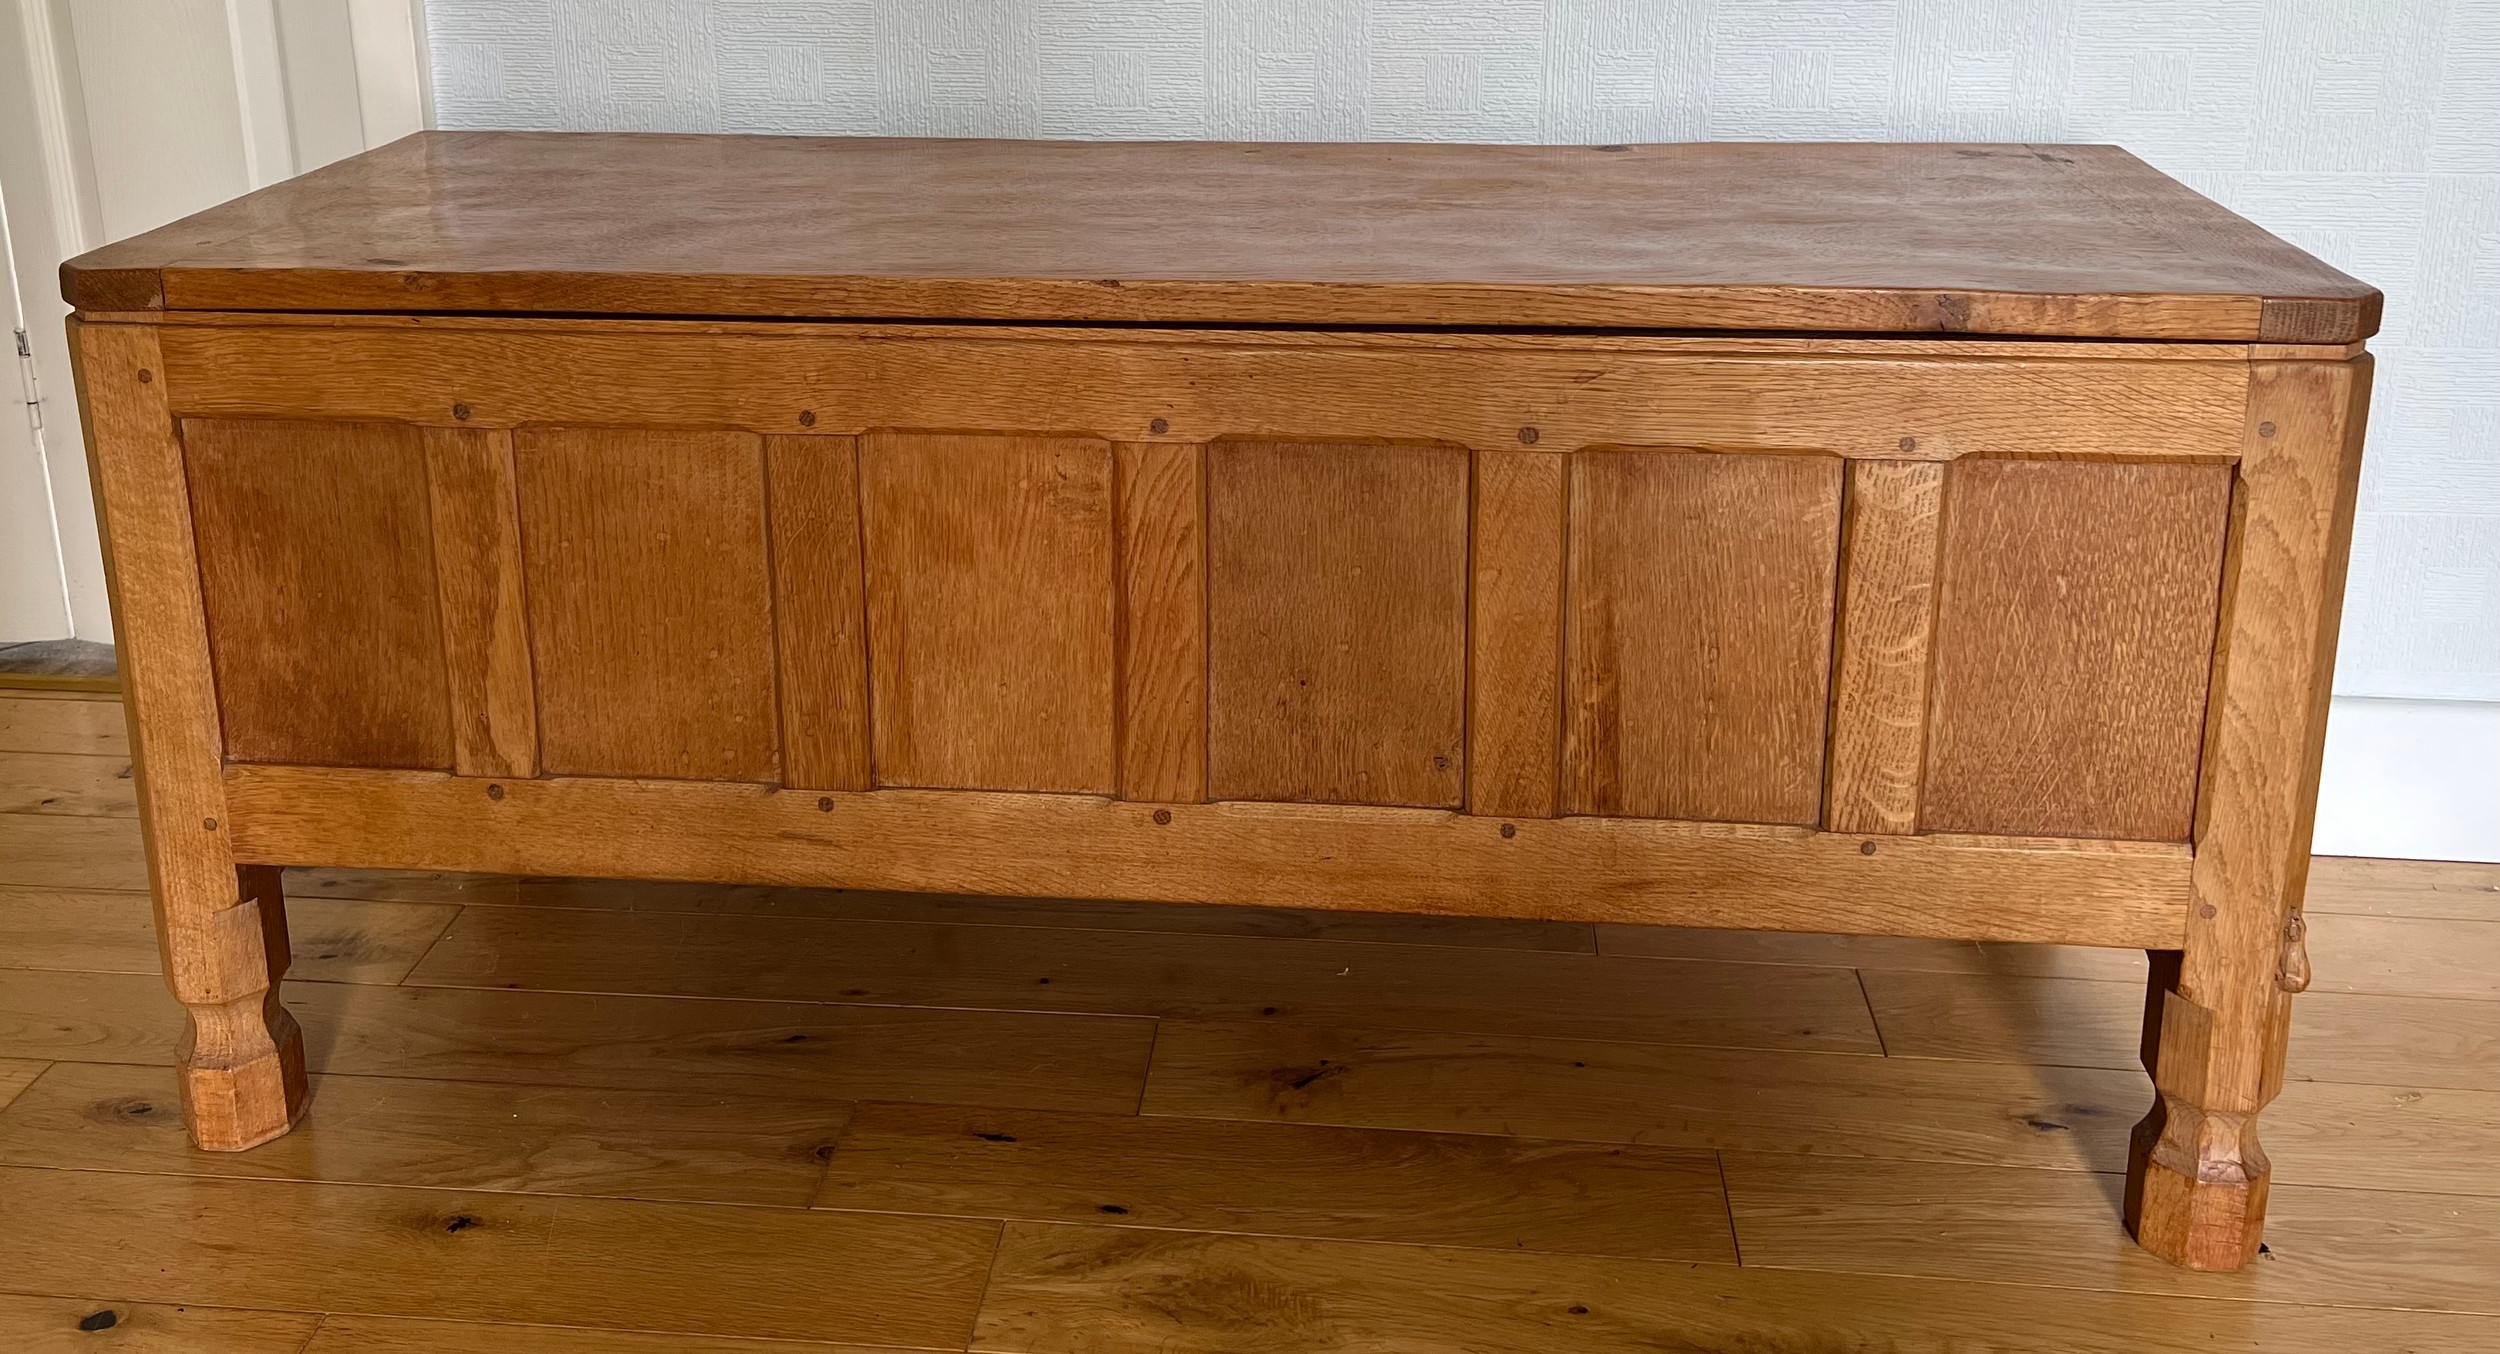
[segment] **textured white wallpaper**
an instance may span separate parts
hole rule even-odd
[[[2071,140],[2117,143],[2389,294],[2338,687],[2344,694],[2500,699],[2500,0],[1308,0],[426,0],[438,116],[443,127],[674,130],[950,136],[1611,142],[1717,139]]]

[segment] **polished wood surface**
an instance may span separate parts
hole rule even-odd
[[[439,587],[442,663],[450,706],[454,769],[465,775],[529,776],[538,773],[537,683],[531,662],[512,434],[508,431],[436,427],[423,429],[435,571]]]
[[[2191,837],[2233,477],[2221,467],[2173,464],[2111,466],[2059,461],[1973,460],[1955,464],[1948,478],[1932,677],[1928,762],[1920,820],[1929,830],[2184,840]]]
[[[428,502],[426,457],[416,429],[403,424],[189,420],[182,429],[199,569],[228,757],[235,760],[442,768],[453,765]]]
[[[1564,807],[1570,813],[1742,822],[1811,824],[1820,817],[1842,471],[1838,458],[1624,449],[1573,457],[1565,672]]]
[[[861,441],[859,474],[864,526],[875,780],[879,785],[1108,794],[1118,787],[1114,453],[1099,438],[875,432]]]
[[[740,433],[616,428],[531,428],[515,434],[519,512],[543,764],[546,772],[777,781],[779,760],[762,438]]]
[[[1434,445],[1220,442],[1207,449],[1208,787],[1210,798],[1457,808],[1463,803],[1471,454],[1463,447]]]
[[[1554,326],[2014,334],[2342,343],[2376,330],[2379,295],[2111,146],[1799,143],[1530,146],[1024,142],[481,132],[425,132],[69,262],[63,292],[80,309],[362,310]]]
[[[310,1109],[296,1132],[251,1153],[198,1152],[185,1142],[169,1058],[183,1015],[155,973],[132,818],[0,811],[30,849],[0,856],[0,1341],[13,1350],[124,1348],[202,1354],[723,1354],[968,1349],[1004,1354],[1384,1348],[1450,1354],[1494,1348],[1644,1351],[1690,1343],[1802,1354],[1878,1337],[1904,1351],[2481,1351],[2500,1341],[2498,1084],[2460,1088],[2500,1036],[2500,1000],[2471,980],[2500,956],[2500,866],[2319,860],[2306,905],[2317,976],[2264,1139],[2276,1162],[2267,1255],[2238,1275],[2183,1272],[2139,1254],[2115,1226],[2130,1123],[2151,1091],[2135,1053],[2145,962],[2117,951],[1775,934],[508,877],[295,872],[290,1002],[309,1033]],[[52,867],[127,883],[62,892],[28,884]],[[718,999],[753,972],[791,1000]],[[73,704],[0,697],[0,729],[28,727],[21,706]],[[51,753],[118,765],[118,750]]]
[[[1916,832],[1925,789],[1929,695],[1937,604],[1936,587],[1946,467],[1935,463],[1856,461],[1849,464],[1843,537],[1823,822],[1831,831],[1896,834]]]
[[[1118,718],[1121,798],[1134,800],[1196,802],[1206,795],[1206,733],[1204,455],[1200,448],[1156,443],[1121,443],[1115,448],[1119,513],[1120,606],[1118,622],[1121,709]]]

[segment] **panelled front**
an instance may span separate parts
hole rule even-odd
[[[2183,357],[2153,361],[1861,357],[1763,346],[1735,356],[1378,338],[1297,348],[1271,337],[969,338],[923,329],[866,341],[811,327],[741,344],[638,326],[498,330],[345,329],[324,349],[290,329],[168,330],[229,759],[452,770],[469,777],[586,776],[737,781],[817,793],[923,789],[1088,794],[1156,804],[1251,799],[1530,818],[1589,815],[1808,826],[1875,837],[1921,831],[2185,840],[2190,833],[2245,366]],[[2131,393],[2131,442],[2065,422],[2074,403]]]

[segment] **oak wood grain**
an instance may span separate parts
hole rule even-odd
[[[1194,802],[1206,798],[1206,645],[1204,452],[1197,447],[1125,442],[1115,445],[1120,559],[1120,796],[1132,800]]]
[[[1493,1137],[1112,1116],[1077,1116],[953,1107],[864,1106],[827,1164],[817,1207],[1478,1247],[1504,1252],[1543,1251],[1734,1262],[1716,1160],[1708,1153]]]
[[[194,420],[182,423],[184,454],[225,753],[232,760],[449,768],[453,760],[424,451],[414,428],[386,423]]]
[[[1932,830],[2028,833],[2178,841],[2190,837],[2230,495],[2229,471],[2197,465],[1971,460],[1957,463],[1949,476],[1922,825]]]
[[[520,509],[543,763],[555,775],[604,774],[763,781],[778,779],[771,592],[761,438],[741,433],[661,429],[549,427],[515,434]]]
[[[323,1317],[318,1333],[301,1354],[435,1354],[452,1347],[470,1354],[904,1354],[888,1347],[814,1341],[787,1341],[589,1329],[531,1324],[476,1323],[331,1313]]]
[[[0,1110],[4,1108],[49,1065],[38,1060],[0,1059]]]
[[[151,887],[140,822],[110,817],[0,814],[0,886],[75,888],[85,887],[145,891]]]
[[[374,869],[473,869],[532,875],[601,874],[668,880],[1266,905],[1284,897],[1319,907],[1564,920],[1746,926],[2171,948],[2179,940],[2189,859],[2184,848],[2156,844],[1939,836],[1899,839],[1870,854],[1859,839],[1798,828],[1577,817],[1509,822],[1425,809],[1235,803],[1152,807],[1078,796],[899,790],[791,794],[719,783],[562,778],[500,785],[500,798],[469,780],[431,773],[236,766],[227,779],[245,855],[257,861],[331,860]]]
[[[2500,921],[2500,863],[2413,861],[2313,856],[2304,899],[2304,912]]]
[[[169,402],[161,346],[152,330],[72,323],[74,370],[88,439],[89,473],[95,493],[138,786],[146,886],[153,897],[167,986],[184,1007],[182,1035],[174,1049],[186,1118],[195,1142],[216,1150],[242,1150],[283,1133],[302,1108],[305,1060],[301,1034],[277,997],[289,961],[282,892],[276,870],[239,866],[232,853],[230,816],[217,771],[227,747],[184,450]],[[128,888],[126,863],[70,880],[6,865],[9,882]],[[32,833],[43,855],[74,834],[90,849],[109,834],[71,833]],[[417,605],[431,607],[433,588],[417,589]],[[337,446],[315,437],[311,445],[334,453]],[[91,823],[119,829],[112,820],[56,820]],[[387,509],[382,520],[406,526]]]
[[[761,999],[1195,1018],[1325,1019],[1367,1010],[1377,1022],[1408,1028],[1558,1034],[1657,1042],[1878,1052],[1855,975],[1840,969],[1782,969],[1534,952],[1380,946],[1306,940],[979,928],[778,918],[481,908],[466,911],[410,977],[417,985]]]
[[[856,438],[776,436],[766,440],[783,783],[796,788],[863,790],[871,786],[870,702]]]
[[[2230,506],[2231,520],[2195,804],[2194,900],[2182,955],[2152,962],[2142,1052],[2159,1092],[2137,1132],[2138,1153],[2128,1181],[2125,1218],[2146,1249],[2194,1269],[2230,1269],[2249,1264],[2261,1248],[2270,1168],[2253,1117],[2280,1089],[2293,1019],[2289,999],[2310,982],[2302,914],[2371,385],[2372,359],[2365,355],[2342,362],[2255,362]]]
[[[1930,664],[1934,645],[1939,538],[1945,467],[1936,463],[1853,461],[1848,466],[1823,824],[1835,832],[1903,834],[1917,831],[1925,772]]]
[[[859,442],[875,773],[877,784],[1113,794],[1117,787],[1117,645],[1113,454],[1109,443],[1086,437],[874,432]]]
[[[2109,146],[1710,143],[1595,147],[958,141],[435,131],[349,158],[286,185],[71,260],[63,293],[78,307],[730,314],[1507,325],[2043,334],[2342,342],[2375,329],[2378,295]]]
[[[56,1297],[0,1293],[0,1339],[22,1354],[82,1354],[92,1350],[113,1349],[128,1354],[300,1354],[322,1317],[312,1312],[276,1312],[129,1301],[105,1297]],[[80,1322],[94,1322],[99,1312],[111,1313],[111,1324],[99,1330],[82,1329]]]
[[[2485,1346],[2500,1323],[2479,1315],[2358,1311],[2152,1293],[2124,1298],[2072,1289],[1951,1277],[1897,1277],[1582,1257],[1519,1255],[1362,1243],[1018,1224],[1008,1226],[972,1349],[1020,1354],[1217,1354],[1247,1348],[1302,1354],[1344,1349],[1389,1348],[1423,1354],[1566,1347],[1598,1354],[1639,1354],[1678,1347],[1804,1354],[1859,1344],[1911,1354],[2056,1349],[2086,1354],[2237,1347],[2325,1354],[2387,1342],[2440,1354],[2468,1354]]]
[[[848,1102],[801,1095],[762,1099],[700,1091],[522,1086],[358,1076],[315,1076],[310,1109],[299,1131],[251,1153],[207,1153],[189,1147],[180,1124],[172,1074],[156,1068],[62,1062],[0,1114],[0,1164],[64,1169],[800,1207],[814,1196],[823,1165],[818,1154],[839,1139],[852,1110]]]
[[[1208,554],[1207,612],[1208,786],[1212,798],[1457,808],[1463,802],[1470,460],[1463,447],[1226,441],[1207,448]]]
[[[1550,817],[1559,812],[1561,797],[1561,700],[1568,458],[1556,453],[1481,451],[1476,454],[1472,512],[1466,803],[1469,812],[1482,815]]]
[[[0,752],[129,757],[128,726],[120,699],[48,699],[21,691],[0,691]]]
[[[1540,447],[1705,446],[1728,452],[1820,449],[1845,458],[1944,459],[1983,454],[2227,462],[2235,458],[2249,380],[2245,351],[2216,345],[2112,346],[2137,360],[2055,344],[1973,353],[1964,345],[1909,342],[1871,350],[1811,337],[1746,342],[1425,333],[1273,333],[1237,330],[977,329],[949,326],[601,324],[449,316],[410,326],[366,316],[347,324],[158,325],[182,413],[203,416],[442,421],[453,397],[470,409],[469,425],[704,425],[793,434],[804,411],[824,435],[892,428],[1069,430],[1103,437],[1197,443],[1220,437],[1426,439],[1479,448],[1517,446],[1521,426],[1537,428]],[[651,360],[653,340],[664,340],[667,362]]]
[[[1770,1049],[1751,1050],[1380,1028],[1320,1021],[1165,1021],[1159,1036],[1141,1112],[1190,1118],[1245,1119],[1442,1132],[1495,1132],[1533,1138],[1640,1144],[1669,1148],[1813,1152],[1914,1160],[1983,1162],[2055,1169],[2115,1169],[2125,1161],[2129,1131],[2147,1085],[2140,1071],[1868,1057]]]
[[[2124,1067],[2139,1060],[2143,985],[2074,979],[1898,972],[1869,969],[1860,972],[1889,1051],[1903,1055]],[[2290,1031],[2297,1049],[2287,1075],[2296,1078],[2367,1084],[2500,1090],[2500,1002],[2314,991],[2293,1006]]]
[[[83,754],[0,752],[0,812],[73,816],[135,818],[138,812],[137,791],[131,761],[126,757]]]
[[[2500,1296],[2500,1200],[2280,1186],[2272,1193],[2270,1262],[2227,1277],[2194,1274],[2141,1251],[2110,1225],[2120,1181],[2114,1176],[1728,1153],[1724,1158],[1739,1242],[1749,1263],[1789,1268],[2088,1287],[2105,1291],[2178,1294],[2213,1301],[2379,1303],[2416,1310],[2495,1314]]]
[[[141,893],[60,888],[34,889],[0,886],[0,966],[80,971],[156,974],[163,966],[148,897]],[[398,983],[449,924],[457,909],[435,903],[289,898],[288,911],[292,973],[316,981]]]
[[[1643,817],[1779,823],[1819,822],[1842,474],[1835,457],[1612,449],[1573,458],[1564,761],[1566,811]]]
[[[441,644],[451,711],[454,768],[464,776],[535,776],[539,755],[535,683],[531,664],[512,436],[504,431],[431,427],[421,429],[430,495],[433,560],[440,592]]]
[[[841,1337],[925,1346],[958,1344],[968,1335],[996,1232],[990,1224],[863,1214],[450,1190],[385,1190],[348,1186],[0,1167],[0,1265],[28,1287],[112,1290],[138,1300],[268,1307],[351,1307],[383,1314],[666,1329],[690,1327],[732,1335]],[[35,1218],[82,1214],[98,1224],[69,1235],[34,1229]],[[525,1292],[502,1281],[517,1271],[530,1275]],[[236,1234],[255,1238],[247,1254],[231,1246]]]
[[[289,1006],[315,1034],[307,1051],[313,1072],[521,1085],[703,1092],[744,1096],[922,1100],[1122,1113],[1136,1104],[1152,1033],[1150,1021],[1129,1018],[722,1001],[304,983],[290,987]],[[0,969],[0,1058],[155,1064],[171,1060],[181,1026],[179,1009],[156,976]]]

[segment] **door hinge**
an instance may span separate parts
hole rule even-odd
[[[27,331],[21,327],[13,330],[23,397],[30,423],[38,434],[43,430],[41,389]]]

